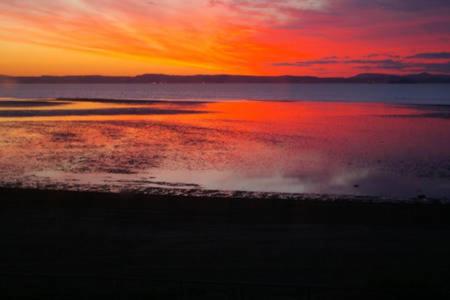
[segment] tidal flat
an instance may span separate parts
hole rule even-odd
[[[255,193],[304,194],[369,196],[397,201],[413,201],[417,198],[444,201],[448,201],[450,193],[450,144],[449,107],[445,105],[407,105],[372,103],[289,101],[169,101],[60,98],[62,99],[0,99],[0,182],[1,186],[114,192],[129,191],[151,192],[158,189],[167,193],[180,193],[194,189],[206,196],[211,191]]]
[[[450,131],[447,106],[364,103],[292,101],[180,101],[66,99],[2,99],[0,106],[0,233],[2,237],[0,244],[0,293],[4,299],[26,298],[89,299],[93,298],[126,299],[131,297],[157,299],[381,299],[447,299],[449,295],[450,210],[449,201]]]

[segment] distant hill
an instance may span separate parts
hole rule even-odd
[[[145,84],[160,83],[258,83],[450,83],[450,75],[441,75],[425,73],[404,75],[372,74],[368,73],[346,78],[340,77],[289,76],[256,76],[234,75],[188,75],[184,76],[180,75],[148,74],[133,76],[103,76],[99,75],[79,76],[52,76],[18,77],[0,75],[0,81],[7,82],[40,84],[63,84],[76,83],[97,84],[101,83],[110,84],[133,83]]]

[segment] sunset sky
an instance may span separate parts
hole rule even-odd
[[[0,0],[0,75],[69,75],[82,74],[133,75],[145,73],[188,74],[233,74],[346,76],[370,72],[395,73],[410,73],[425,72],[450,74],[450,0],[166,0],[162,1],[150,0]]]

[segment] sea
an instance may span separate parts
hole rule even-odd
[[[248,196],[253,197],[313,195],[319,199],[351,198],[390,201],[450,201],[450,84],[17,84],[0,86],[0,186],[54,189],[201,195]]]
[[[0,97],[33,98],[64,98],[68,97],[85,98],[136,99],[175,100],[234,100],[238,99],[259,100],[300,100],[323,101],[372,102],[407,104],[450,104],[450,84],[328,84],[323,83],[319,84],[15,84],[0,86]]]

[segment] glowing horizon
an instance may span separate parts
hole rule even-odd
[[[362,0],[254,0],[207,0],[185,1],[180,0],[152,1],[126,0],[41,0],[27,1],[5,0],[0,3],[0,74],[17,76],[24,75],[134,75],[148,73],[160,73],[181,75],[210,74],[281,75],[349,76],[363,72],[402,73],[428,72],[450,74],[450,2],[441,0],[389,0],[366,1]]]

